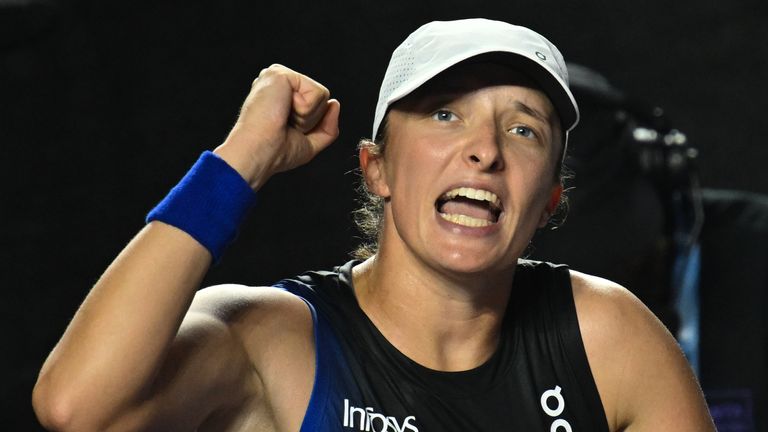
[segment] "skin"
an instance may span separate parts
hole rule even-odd
[[[390,111],[388,153],[379,157],[362,148],[359,160],[369,189],[387,199],[379,255],[353,268],[354,290],[363,309],[396,348],[424,366],[440,370],[463,370],[482,364],[495,350],[516,262],[536,228],[545,223],[561,190],[553,175],[560,144],[558,120],[547,98],[524,78],[501,66],[477,64],[445,73],[428,94],[438,97],[418,97]],[[149,430],[298,431],[310,397],[314,375],[314,350],[311,318],[305,303],[292,295],[272,289],[224,285],[196,291],[211,261],[209,253],[186,233],[159,222],[152,222],[131,241],[92,289],[42,369],[33,393],[33,405],[42,424],[53,430]],[[574,298],[586,350],[611,431],[714,431],[699,389],[672,337],[628,291],[607,281],[572,272]],[[339,105],[319,83],[277,64],[260,73],[243,106],[240,118],[225,142],[215,150],[257,190],[273,175],[306,163],[338,136]],[[462,227],[445,221],[436,212],[435,201],[448,190],[465,184],[496,192],[504,209],[497,223],[484,229]]]

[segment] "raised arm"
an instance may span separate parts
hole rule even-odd
[[[702,393],[696,379],[681,350],[672,336],[655,316],[629,291],[604,279],[572,272],[574,294],[582,335],[590,364],[606,413],[610,430],[630,432],[707,432],[715,430]]]
[[[250,357],[225,320],[205,308],[188,312],[196,292],[212,260],[209,250],[183,230],[155,220],[141,230],[113,262],[92,289],[42,368],[33,393],[33,404],[41,424],[52,430],[193,430],[218,408],[232,404],[254,392]],[[330,99],[328,90],[305,76],[278,65],[273,65],[260,73],[243,105],[238,121],[225,141],[214,152],[239,173],[254,190],[258,190],[272,175],[306,163],[335,139],[338,133],[339,102]]]

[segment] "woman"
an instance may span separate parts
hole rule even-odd
[[[607,281],[570,271],[565,267],[519,260],[537,227],[545,225],[561,198],[560,170],[569,131],[579,120],[561,55],[551,43],[531,30],[487,19],[429,23],[416,31],[395,51],[381,89],[371,141],[360,146],[360,165],[367,188],[380,202],[376,252],[364,261],[353,261],[330,272],[313,272],[269,287],[219,286],[195,292],[210,263],[219,257],[260,187],[274,174],[306,163],[336,138],[340,105],[321,84],[278,64],[261,71],[227,140],[212,153],[205,153],[184,180],[148,217],[149,223],[121,253],[93,289],[43,367],[34,394],[34,406],[43,425],[58,430],[489,430],[581,430],[686,431],[713,430],[701,393],[679,349],[657,320],[629,292]]]

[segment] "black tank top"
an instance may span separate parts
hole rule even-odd
[[[460,372],[444,372],[428,369],[409,359],[386,340],[358,305],[351,284],[351,269],[357,262],[350,262],[329,272],[310,272],[296,278],[282,281],[275,285],[300,297],[308,304],[313,316],[316,348],[316,372],[314,386],[301,431],[429,432],[506,431],[534,432],[608,431],[605,414],[590,370],[579,330],[568,269],[562,266],[521,260],[515,274],[511,299],[502,328],[502,335],[498,349],[486,363],[474,369]]]

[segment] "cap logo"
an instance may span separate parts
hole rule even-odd
[[[538,51],[535,52],[535,53],[537,57],[543,61],[545,61],[547,60],[546,56],[542,53]]]

